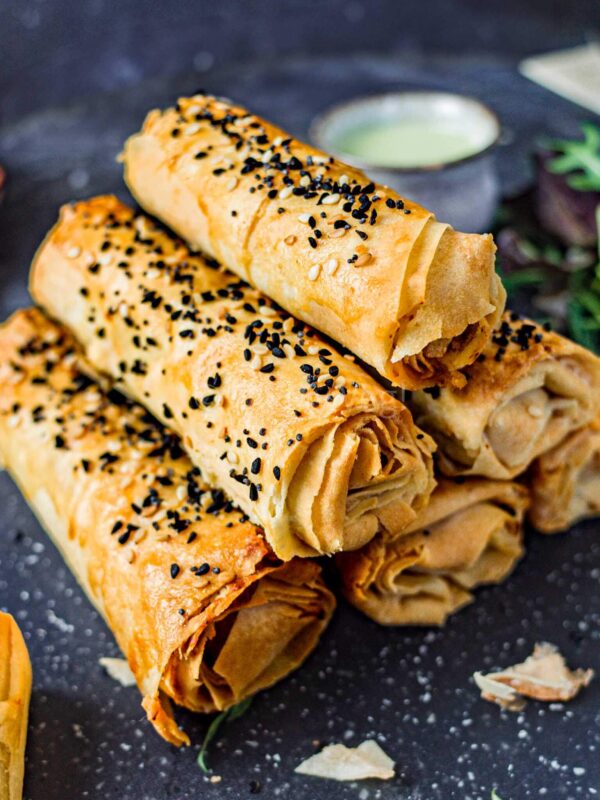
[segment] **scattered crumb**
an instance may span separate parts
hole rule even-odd
[[[351,781],[372,778],[389,779],[394,777],[394,761],[388,757],[375,741],[370,740],[362,743],[357,748],[349,748],[342,744],[335,744],[327,746],[321,751],[305,760],[295,769],[296,773],[340,781]]]
[[[122,658],[103,657],[99,659],[99,663],[106,671],[111,678],[125,687],[129,687],[136,684],[136,680],[126,660]]]
[[[214,775],[209,778],[209,779],[211,783],[216,784],[220,783],[222,780],[222,776],[218,775]]]
[[[575,697],[581,689],[589,684],[594,674],[593,670],[578,669],[573,671],[568,668],[564,658],[553,644],[546,643],[535,644],[533,654],[523,662],[500,672],[484,674],[476,671],[473,677],[484,699],[494,702],[509,710],[521,710],[525,704],[524,697],[548,702],[567,701]]]

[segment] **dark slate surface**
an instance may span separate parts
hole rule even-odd
[[[195,749],[177,752],[158,739],[145,722],[136,690],[119,688],[98,665],[98,657],[118,654],[113,638],[84,597],[6,475],[0,475],[0,606],[14,612],[28,639],[35,673],[27,767],[26,797],[35,800],[114,797],[123,800],[184,800],[204,796],[218,800],[250,796],[250,780],[260,781],[262,798],[290,797],[296,800],[463,800],[488,799],[494,786],[503,800],[527,798],[593,798],[600,789],[600,680],[569,706],[529,704],[523,714],[509,714],[480,700],[469,676],[475,669],[507,666],[527,656],[538,639],[558,644],[572,665],[600,668],[600,546],[598,522],[584,523],[568,535],[549,538],[530,535],[527,557],[506,586],[480,591],[475,604],[451,620],[445,630],[384,630],[343,605],[315,655],[297,674],[258,698],[249,714],[227,728],[209,760],[220,782],[211,785],[195,765]],[[496,58],[355,57],[281,57],[215,68],[202,75],[203,86],[248,102],[297,133],[304,133],[314,113],[331,102],[359,92],[418,85],[465,90],[491,103],[506,124],[505,144],[498,152],[504,191],[516,191],[528,182],[527,151],[539,133],[572,133],[586,113],[516,76],[511,62]],[[138,126],[146,109],[198,86],[198,73],[185,74],[95,93],[70,105],[51,105],[23,117],[12,113],[0,131],[0,157],[10,173],[5,202],[0,209],[0,316],[27,302],[26,279],[30,258],[63,201],[104,191],[123,192],[115,156],[124,137]],[[314,741],[356,743],[374,736],[397,762],[398,777],[392,782],[341,785],[295,776],[292,768],[314,750]],[[184,712],[180,718],[198,745],[207,722]]]

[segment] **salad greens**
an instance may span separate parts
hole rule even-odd
[[[224,722],[230,722],[242,716],[249,708],[253,700],[253,695],[217,715],[212,721],[206,733],[197,758],[197,763],[204,773],[209,773],[209,768],[206,762],[207,751],[210,743],[214,740],[217,735],[219,730]]]

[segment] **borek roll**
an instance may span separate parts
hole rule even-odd
[[[138,683],[147,715],[159,734],[175,745],[190,742],[174,721],[170,701],[200,713],[223,709],[276,682],[300,665],[315,646],[334,609],[334,599],[322,581],[317,563],[296,559],[282,565],[267,545],[263,533],[217,491],[208,488],[181,448],[178,438],[152,419],[145,410],[113,391],[106,393],[91,381],[70,335],[35,310],[17,312],[0,330],[0,457],[87,594],[112,630]]]
[[[63,208],[60,219],[39,250],[32,269],[31,290],[35,299],[54,317],[69,326],[82,343],[93,366],[119,380],[119,385],[181,436],[186,449],[211,485],[221,487],[264,531],[276,554],[283,559],[359,548],[381,530],[402,530],[426,503],[432,487],[431,440],[416,428],[408,409],[354,363],[243,282],[200,257],[192,256],[183,244],[112,197],[101,197]]]
[[[530,473],[531,503],[529,518],[536,529],[543,533],[553,533],[565,530],[578,521],[600,515],[600,415],[592,423],[566,437],[562,442],[534,462]]]
[[[505,292],[494,269],[494,244],[491,236],[460,233],[437,221],[432,213],[383,186],[374,184],[363,173],[299,141],[241,107],[203,94],[180,99],[175,108],[149,113],[141,131],[129,138],[124,150],[125,180],[143,208],[160,218],[192,246],[212,256],[298,317],[335,339],[398,386],[413,389],[462,379],[455,371],[476,359],[504,307]]]
[[[340,554],[336,558],[346,598],[369,617],[383,625],[442,625],[448,616],[473,600],[472,590],[479,585],[502,582],[523,554],[522,538],[524,513],[528,504],[528,490],[516,483],[478,479],[440,480],[433,494],[429,505],[403,536],[387,541],[378,536],[358,552]]]
[[[447,475],[473,475],[499,479],[511,479],[526,470],[535,459],[553,448],[572,432],[590,423],[600,409],[600,359],[589,351],[566,338],[508,311],[477,362],[464,370],[466,385],[461,388],[449,387],[416,392],[410,401],[417,420],[435,439],[439,449],[439,468]]]

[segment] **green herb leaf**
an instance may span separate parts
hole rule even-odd
[[[206,762],[206,757],[209,744],[214,740],[223,722],[230,722],[242,716],[250,707],[254,698],[251,696],[241,702],[218,714],[212,721],[206,733],[197,758],[197,763],[204,773],[209,773],[209,768]]]
[[[588,122],[581,125],[584,137],[583,141],[579,140],[558,139],[545,142],[545,146],[556,152],[557,156],[547,162],[547,170],[555,174],[565,174],[574,173],[567,178],[567,182],[570,187],[579,191],[600,191],[600,129],[593,122]]]
[[[542,267],[526,267],[506,273],[499,268],[496,269],[510,298],[516,292],[522,289],[543,284],[547,276],[546,270]]]
[[[496,789],[493,789],[491,795],[491,800],[502,800],[498,794],[497,795]]]

